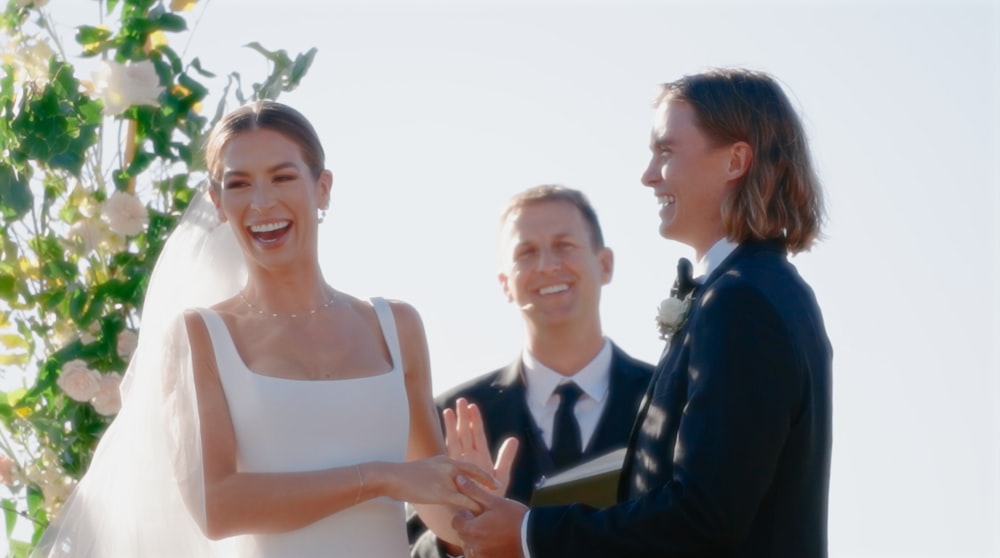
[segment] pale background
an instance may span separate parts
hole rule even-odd
[[[997,1],[749,2],[390,1],[201,0],[190,17],[201,20],[186,47],[206,68],[260,79],[265,69],[261,57],[241,45],[253,41],[294,53],[317,46],[319,55],[300,89],[282,99],[309,115],[324,140],[335,179],[332,209],[322,228],[321,260],[332,285],[360,296],[384,295],[409,301],[421,311],[428,332],[436,393],[515,358],[523,335],[516,310],[505,303],[495,279],[496,216],[503,202],[518,190],[552,181],[584,190],[596,205],[616,261],[615,279],[604,291],[602,306],[606,333],[634,356],[655,361],[661,348],[653,322],[654,308],[667,293],[676,260],[691,250],[657,237],[657,207],[651,192],[638,182],[647,161],[651,98],[658,83],[715,66],[746,66],[776,74],[801,110],[827,196],[830,219],[824,243],[793,261],[816,290],[835,349],[834,444],[830,515],[830,550],[833,557],[1000,557],[1000,293],[1000,5]],[[90,0],[51,0],[48,9],[67,29],[96,9]]]

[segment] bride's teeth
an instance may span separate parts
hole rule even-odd
[[[255,233],[260,233],[269,232],[287,227],[290,223],[287,221],[281,221],[277,222],[260,224],[250,226],[250,230]]]
[[[540,294],[545,295],[551,294],[564,291],[568,289],[568,285],[563,284],[541,288],[539,291]]]
[[[661,196],[657,196],[657,199],[660,205],[670,205],[676,201],[675,196],[671,195],[665,195]]]

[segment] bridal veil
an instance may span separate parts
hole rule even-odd
[[[98,444],[88,471],[58,513],[33,552],[34,557],[191,557],[231,555],[240,536],[215,542],[204,536],[204,490],[199,419],[183,312],[185,308],[206,307],[234,295],[246,280],[246,267],[229,225],[220,225],[216,211],[205,192],[197,194],[164,247],[151,276],[142,312],[138,345],[122,382],[122,408]]]

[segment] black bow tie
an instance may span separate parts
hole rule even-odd
[[[693,267],[690,261],[685,258],[680,258],[678,262],[677,271],[677,276],[671,290],[671,296],[675,298],[682,299],[686,298],[698,285],[694,280],[692,275],[693,271]]]

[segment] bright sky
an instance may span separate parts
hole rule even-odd
[[[713,66],[740,65],[771,72],[783,82],[803,115],[828,200],[830,219],[825,242],[794,261],[817,292],[835,350],[835,434],[830,511],[830,548],[832,557],[947,556],[1000,556],[1000,293],[1000,3],[994,1],[752,2],[519,1],[201,0],[192,17],[201,17],[184,59],[198,56],[208,70],[241,72],[246,82],[264,76],[262,57],[241,46],[252,41],[294,53],[318,46],[319,55],[300,89],[282,98],[312,119],[326,146],[335,181],[331,212],[322,226],[321,259],[330,284],[359,296],[385,296],[407,300],[421,311],[429,336],[436,393],[515,359],[523,336],[517,310],[505,303],[495,278],[497,214],[507,197],[529,186],[553,181],[581,189],[593,199],[616,257],[615,279],[604,291],[602,306],[605,332],[628,352],[652,362],[662,349],[653,324],[654,309],[668,291],[677,257],[692,255],[687,247],[658,238],[656,200],[638,181],[647,160],[652,96],[658,83]],[[48,6],[57,21],[72,26],[96,4],[74,0],[52,0]]]

